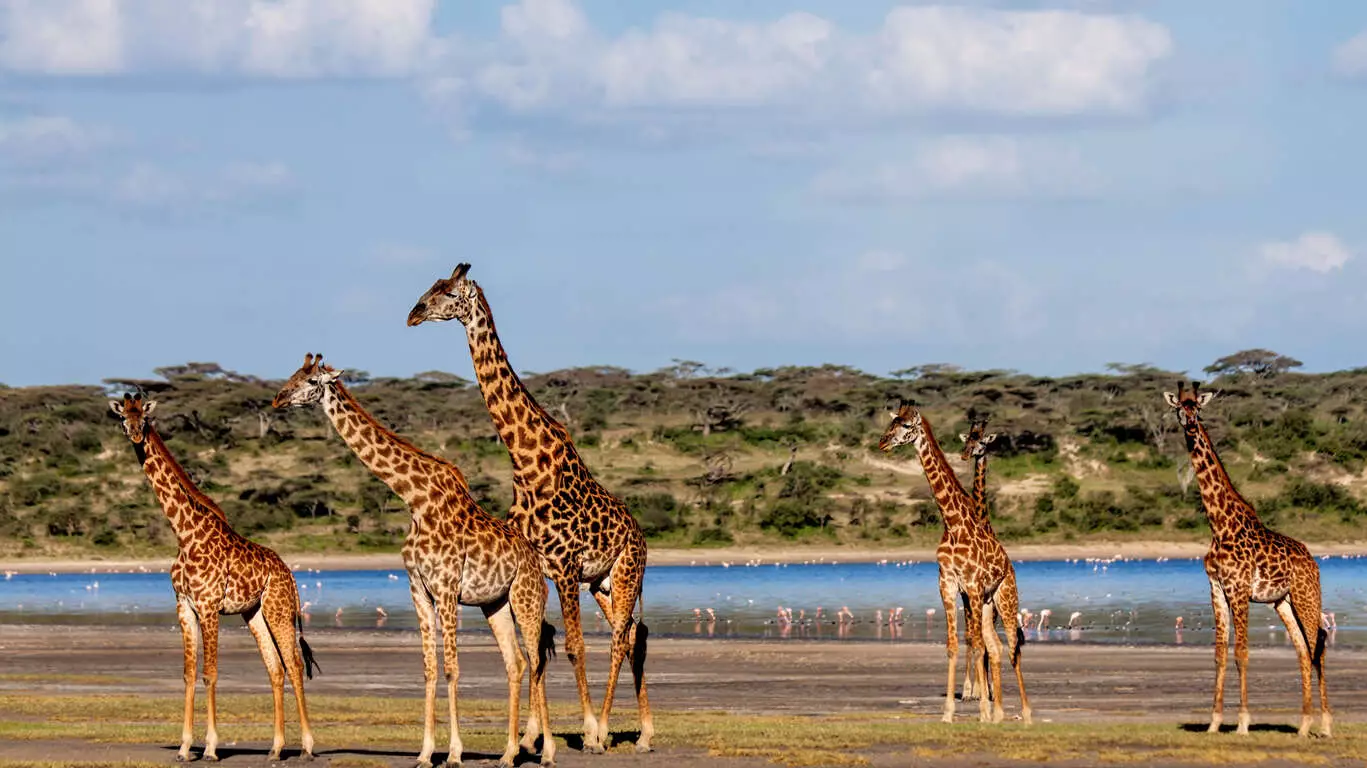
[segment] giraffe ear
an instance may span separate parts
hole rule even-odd
[[[1177,395],[1170,392],[1164,392],[1164,398],[1166,403],[1171,407],[1175,409],[1180,407],[1180,402]]]
[[[124,414],[124,405],[122,401],[114,400],[110,400],[109,405],[112,412],[122,418]]]
[[[143,408],[143,413],[144,417],[151,415],[156,408],[157,402],[151,399],[144,401]]]
[[[889,417],[895,420],[899,417],[899,413],[895,411],[890,411],[889,413]]]
[[[966,433],[960,433],[959,435],[960,441],[966,444],[968,443],[969,435]]]
[[[986,445],[992,443],[997,437],[997,433],[991,433],[983,436],[980,440],[980,444]]]
[[[1215,396],[1215,392],[1204,392],[1199,394],[1197,399],[1198,407],[1205,407],[1211,399]]]
[[[344,372],[344,369],[334,369],[330,368],[320,372],[318,378],[320,383],[327,384],[341,377]]]

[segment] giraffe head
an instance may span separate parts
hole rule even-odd
[[[1180,381],[1177,393],[1164,392],[1164,397],[1167,404],[1176,411],[1178,419],[1189,442],[1197,434],[1200,423],[1200,411],[1214,397],[1214,393],[1210,392],[1200,393],[1198,382],[1193,381],[1190,392],[1185,391]]]
[[[323,364],[321,354],[306,354],[303,365],[288,379],[273,399],[272,405],[276,408],[294,407],[310,405],[322,402],[327,386],[341,375],[342,371]]]
[[[122,400],[112,400],[109,404],[112,411],[120,417],[122,427],[127,437],[135,444],[139,444],[143,442],[150,428],[150,417],[156,406],[156,401],[148,399],[143,399],[140,392],[131,397],[125,394]]]
[[[879,442],[879,449],[885,452],[889,452],[896,447],[910,443],[918,445],[925,433],[921,413],[909,402],[903,401],[897,411],[891,413],[892,420]]]
[[[439,279],[423,294],[410,312],[407,321],[408,326],[415,326],[427,321],[437,322],[455,319],[467,326],[473,320],[478,303],[479,286],[466,276],[471,264],[461,263],[456,266],[449,278]]]
[[[965,444],[960,458],[965,461],[976,459],[983,456],[987,453],[987,448],[997,437],[996,433],[984,433],[987,421],[980,419],[974,421],[971,425],[969,433],[961,434],[960,439]]]

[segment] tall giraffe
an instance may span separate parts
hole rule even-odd
[[[958,646],[955,607],[956,596],[965,595],[966,632],[970,646],[970,664],[978,681],[975,687],[980,691],[988,691],[985,666],[973,663],[985,643],[991,675],[992,705],[986,696],[979,695],[980,721],[1000,722],[1003,718],[1000,671],[1001,643],[994,628],[994,613],[999,613],[1006,632],[1009,656],[1016,675],[1022,703],[1021,716],[1024,723],[1031,724],[1031,709],[1026,694],[1019,656],[1024,639],[1017,617],[1018,607],[1014,569],[1005,551],[967,493],[963,489],[935,439],[929,422],[911,403],[903,402],[880,440],[879,447],[885,453],[909,442],[914,445],[944,521],[944,532],[937,550],[940,592],[946,615],[948,670],[944,722],[952,722]]]
[[[994,433],[985,434],[986,420],[978,418],[971,423],[970,432],[959,434],[964,447],[960,455],[961,461],[973,461],[974,477],[972,498],[983,524],[995,536],[988,515],[986,484],[987,448],[998,436]],[[978,696],[981,692],[974,689],[972,671],[975,665],[985,662],[985,658],[979,658],[970,654],[969,666],[966,668],[962,699],[969,700]],[[965,604],[965,610],[968,610],[966,595],[961,594]],[[1013,604],[1018,604],[1018,597],[1012,597]],[[1015,589],[1014,578],[1009,588]],[[966,613],[966,620],[972,619]]]
[[[460,604],[480,607],[489,623],[504,659],[508,683],[508,741],[499,765],[511,766],[519,753],[518,732],[519,694],[525,666],[522,652],[518,650],[516,631],[520,627],[526,655],[532,660],[529,720],[549,720],[544,678],[547,658],[553,651],[553,627],[543,626],[547,589],[541,574],[540,556],[515,528],[483,511],[470,496],[464,476],[453,463],[418,449],[386,428],[364,409],[339,380],[342,372],[324,364],[321,356],[306,355],[302,366],[285,383],[272,401],[275,408],[320,404],[339,435],[373,474],[400,496],[411,511],[411,523],[402,551],[422,639],[425,683],[424,736],[418,766],[430,768],[434,746],[437,663],[434,622],[440,620],[449,703],[450,731],[449,766],[461,763],[462,743],[458,729],[457,683],[459,674],[456,629]],[[542,765],[553,764],[556,744],[548,729],[542,749]],[[534,748],[535,734],[529,732],[523,743],[529,752]]]
[[[584,751],[603,753],[609,737],[608,719],[622,662],[630,657],[640,716],[640,733],[635,750],[648,753],[654,730],[644,674],[648,628],[632,616],[641,595],[648,551],[642,530],[621,500],[600,485],[580,457],[567,430],[539,405],[513,370],[496,330],[491,310],[480,286],[466,277],[470,264],[458,264],[449,278],[437,280],[418,301],[408,316],[408,325],[456,319],[465,327],[475,370],[490,415],[513,463],[515,499],[507,518],[521,529],[543,555],[546,576],[554,582],[565,623],[567,653],[573,664],[584,721]],[[595,719],[588,687],[579,598],[579,583],[586,583],[612,627],[611,664],[601,715]]]
[[[198,489],[167,448],[150,419],[157,402],[138,395],[109,402],[120,422],[177,538],[178,553],[170,571],[183,642],[185,695],[182,741],[176,760],[188,762],[193,738],[194,697],[199,648],[202,639],[207,707],[207,729],[202,759],[215,761],[218,740],[216,697],[219,614],[242,614],[259,648],[271,682],[274,708],[274,737],[268,759],[278,760],[285,740],[283,698],[286,672],[294,692],[300,721],[303,758],[312,760],[314,741],[308,719],[303,681],[317,665],[302,633],[299,598],[294,576],[275,551],[245,539],[230,527],[222,510]]]
[[[1303,543],[1267,528],[1233,485],[1200,418],[1200,411],[1215,396],[1212,392],[1199,393],[1196,381],[1187,393],[1179,382],[1178,393],[1164,392],[1165,402],[1174,409],[1180,422],[1212,534],[1211,546],[1203,561],[1210,581],[1215,629],[1216,675],[1214,701],[1209,731],[1218,732],[1223,716],[1223,700],[1231,612],[1235,631],[1235,659],[1239,677],[1240,705],[1237,732],[1246,735],[1251,721],[1247,705],[1248,614],[1250,602],[1271,603],[1287,628],[1288,635],[1298,655],[1302,686],[1302,713],[1299,735],[1307,736],[1312,722],[1312,668],[1318,676],[1321,713],[1321,736],[1331,736],[1332,716],[1326,692],[1323,667],[1326,633],[1321,624],[1321,594],[1318,564]]]

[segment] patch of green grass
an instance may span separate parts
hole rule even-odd
[[[926,758],[988,755],[1019,762],[1070,760],[1092,764],[1123,765],[1158,761],[1206,764],[1248,764],[1274,760],[1320,765],[1367,753],[1367,726],[1341,725],[1333,739],[1303,739],[1280,731],[1257,731],[1245,737],[1189,732],[1173,724],[1020,724],[940,723],[937,716],[856,712],[837,716],[756,716],[717,711],[657,712],[658,746],[700,750],[714,756],[759,757],[784,766],[867,765],[871,757],[891,749]],[[179,735],[179,696],[88,695],[0,695],[0,741],[73,738],[116,743],[175,743]],[[420,700],[371,697],[314,696],[308,701],[318,743],[323,749],[417,745],[421,742]],[[234,740],[269,741],[271,734],[271,704],[266,696],[227,695],[220,697],[220,735]],[[503,745],[505,708],[501,700],[461,699],[461,735],[468,749],[495,752]],[[578,711],[569,704],[551,708],[558,737],[578,740]],[[626,732],[614,751],[630,751],[633,735]],[[287,739],[297,740],[297,725],[288,720]],[[357,761],[341,768],[369,768],[369,762]],[[629,728],[630,719],[617,721]]]

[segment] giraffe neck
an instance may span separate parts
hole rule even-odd
[[[141,444],[135,444],[135,451],[177,539],[178,545],[181,549],[211,521],[226,523],[226,517],[218,506],[198,489],[167,448],[155,429],[148,424],[146,435]]]
[[[323,408],[339,435],[362,462],[415,512],[423,508],[434,490],[451,488],[448,483],[467,491],[468,485],[462,473],[453,463],[422,451],[379,423],[338,380],[334,380],[325,389]]]
[[[986,490],[987,458],[985,452],[974,456],[974,472],[973,499],[974,507],[982,518],[987,518],[987,494]]]
[[[515,485],[521,488],[546,488],[546,475],[577,456],[567,431],[538,404],[511,366],[497,332],[490,307],[481,288],[477,292],[477,309],[467,327],[467,335],[477,379],[488,410],[501,440],[509,452],[513,466]]]
[[[968,522],[972,513],[972,500],[967,496],[934,437],[929,421],[922,415],[922,436],[915,443],[928,483],[939,506],[947,529]]]
[[[1213,535],[1238,530],[1248,521],[1259,522],[1254,509],[1238,492],[1221,461],[1203,424],[1198,421],[1196,425],[1196,436],[1187,438],[1190,456],[1201,497]]]

